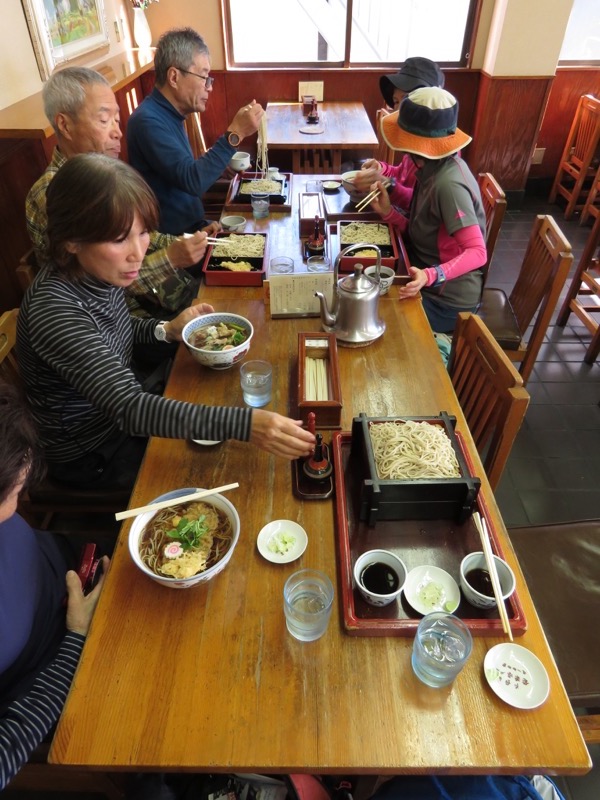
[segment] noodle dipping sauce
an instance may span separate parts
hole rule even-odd
[[[138,568],[154,581],[170,588],[184,589],[209,581],[221,572],[229,562],[239,539],[240,523],[236,509],[230,501],[220,494],[214,494],[202,502],[174,504],[168,508],[139,515],[132,524],[129,535],[129,549],[132,559]],[[172,491],[155,498],[152,502],[174,499],[200,491],[196,488],[185,488]],[[196,506],[190,514],[186,514],[187,507]],[[191,572],[190,577],[177,577]]]
[[[382,607],[391,603],[400,596],[405,583],[407,572],[404,562],[392,552],[384,550],[377,549],[364,552],[357,560],[354,567],[354,579],[359,592],[370,605]]]
[[[463,558],[460,568],[460,586],[465,599],[472,605],[478,608],[487,609],[496,607],[496,602],[484,552],[473,552]],[[502,559],[494,555],[494,559],[499,580],[502,596],[505,601],[511,596],[515,589],[515,576],[509,565]]]

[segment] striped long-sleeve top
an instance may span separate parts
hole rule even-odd
[[[25,296],[18,318],[17,335],[17,354],[28,397],[48,461],[63,463],[79,458],[97,448],[118,430],[134,435],[176,438],[221,440],[231,438],[247,441],[250,436],[252,409],[198,405],[165,398],[145,392],[130,367],[133,342],[154,343],[155,320],[133,317],[128,313],[122,290],[87,275],[79,280],[68,280],[49,265],[37,277]]]
[[[28,759],[35,748],[41,743],[60,716],[75,672],[85,639],[82,635],[70,632],[66,635],[55,658],[37,677],[30,691],[10,704],[0,719],[0,792],[7,784]]]

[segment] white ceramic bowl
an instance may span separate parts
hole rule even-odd
[[[241,151],[234,154],[230,160],[229,165],[234,171],[239,172],[246,170],[250,167],[250,154],[246,152],[241,152]]]
[[[487,571],[487,563],[483,552],[473,552],[464,557],[460,566],[460,586],[465,599],[473,606],[486,609],[496,607],[495,599],[479,592],[468,582],[466,576],[471,570],[479,568]],[[504,601],[514,592],[516,584],[514,573],[508,564],[502,559],[494,555],[495,562]]]
[[[216,564],[203,572],[186,579],[177,579],[159,575],[150,570],[142,561],[139,554],[139,543],[145,527],[156,512],[148,512],[140,515],[133,520],[129,535],[129,549],[132,559],[138,568],[151,579],[164,586],[177,589],[185,589],[209,581],[217,575],[224,569],[231,558],[238,541],[240,532],[240,522],[238,514],[232,503],[222,495],[216,494],[206,499],[206,504],[210,503],[228,516],[231,522],[233,531],[233,539],[227,552]],[[201,490],[194,488],[183,488],[166,493],[156,498],[152,502],[174,499]]]
[[[202,365],[217,370],[228,369],[243,358],[249,350],[254,328],[248,319],[235,314],[214,312],[193,319],[184,326],[182,333],[182,338],[193,357]],[[231,323],[244,327],[248,332],[248,337],[245,342],[229,350],[219,351],[210,351],[199,348],[190,343],[190,336],[197,330],[206,325],[217,324],[222,322]]]
[[[399,596],[403,589],[407,574],[407,570],[403,561],[392,552],[380,549],[375,549],[364,553],[356,560],[354,568],[354,578],[356,586],[364,598],[369,604],[380,607],[385,606],[393,602]],[[397,574],[399,581],[398,586],[394,592],[385,594],[379,594],[369,590],[365,587],[361,580],[362,573],[369,566],[369,564],[382,563],[388,566]]]
[[[236,232],[243,231],[246,224],[246,220],[243,216],[234,216],[227,216],[223,217],[220,221],[222,226],[224,230],[231,232]]]
[[[395,276],[395,272],[391,267],[380,266],[380,295],[386,295],[392,285]],[[370,266],[364,269],[364,274],[374,281],[377,270],[376,266]]]
[[[356,175],[358,174],[359,170],[352,170],[342,174],[341,177],[343,187],[350,197],[355,201],[363,197],[365,197],[368,192],[361,192],[356,189],[353,182],[352,182]]]

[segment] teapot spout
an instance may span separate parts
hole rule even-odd
[[[327,332],[333,332],[337,319],[336,309],[333,309],[331,313],[327,304],[327,300],[322,292],[316,291],[314,296],[319,298],[320,305],[321,319],[323,329]]]

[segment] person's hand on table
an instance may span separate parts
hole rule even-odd
[[[375,189],[379,190],[379,194],[370,202],[371,207],[381,216],[387,215],[391,209],[391,202],[388,193],[381,180],[377,180],[370,188],[372,192]]]
[[[204,255],[208,246],[206,239],[209,234],[205,230],[198,231],[191,235],[178,238],[167,247],[167,255],[172,267],[177,269],[188,267],[199,262]]]
[[[66,585],[68,594],[66,618],[66,627],[69,631],[86,636],[95,610],[110,562],[108,557],[104,556],[101,560],[102,573],[95,588],[87,596],[83,594],[80,578],[74,570],[66,572]]]
[[[219,221],[212,221],[206,226],[201,229],[201,232],[207,234],[205,235],[210,237],[214,236],[222,230],[222,227]]]
[[[354,185],[357,191],[362,192],[367,192],[371,190],[371,185],[375,182],[381,179],[382,175],[380,163],[374,159],[368,159],[363,165],[360,171],[358,171],[354,179]]]
[[[250,441],[257,446],[265,451],[291,460],[309,455],[313,452],[316,441],[314,435],[302,427],[302,420],[294,420],[276,413],[258,409],[253,409]]]
[[[412,278],[410,282],[404,285],[400,286],[398,291],[399,299],[407,299],[414,298],[427,283],[428,279],[427,275],[424,270],[411,266],[407,268]]]
[[[167,342],[182,341],[182,332],[185,325],[191,320],[202,315],[211,313],[215,310],[210,304],[204,303],[197,303],[184,310],[172,320],[164,323],[165,331],[167,335]]]
[[[261,120],[265,112],[261,105],[254,100],[252,102],[240,108],[229,125],[228,130],[238,134],[241,139],[253,134],[258,130]]]

